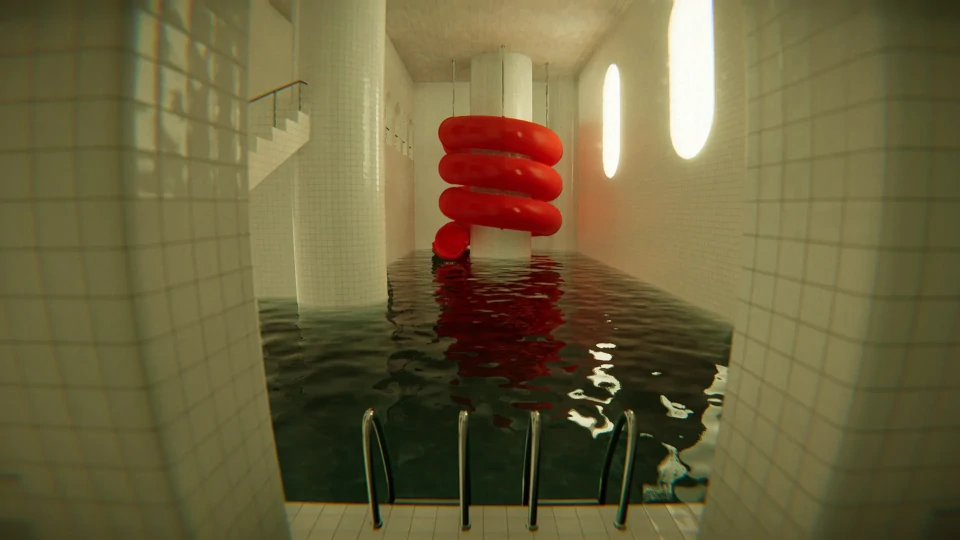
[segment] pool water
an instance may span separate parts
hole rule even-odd
[[[428,252],[416,252],[390,265],[388,270],[390,298],[383,306],[335,312],[300,312],[294,301],[260,300],[260,312],[267,377],[277,448],[287,500],[359,503],[366,500],[362,452],[361,417],[372,406],[383,423],[394,472],[396,495],[401,498],[454,499],[458,496],[457,418],[460,410],[468,410],[474,504],[519,504],[525,435],[531,410],[539,410],[542,418],[541,499],[595,499],[610,430],[625,407],[635,411],[639,433],[632,500],[650,502],[702,501],[717,435],[732,327],[660,290],[577,253],[537,255],[528,263],[500,263],[489,267],[467,261],[442,264]],[[612,472],[608,500],[616,500],[623,453],[622,442]]]

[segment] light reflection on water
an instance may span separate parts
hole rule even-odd
[[[459,409],[469,410],[476,504],[514,504],[518,498],[524,436],[529,410],[540,410],[543,420],[542,470],[542,498],[593,498],[613,422],[627,406],[634,410],[643,437],[638,442],[634,497],[651,501],[702,498],[716,436],[715,405],[708,401],[722,395],[721,372],[729,354],[729,326],[680,302],[665,293],[579,255],[540,256],[527,266],[432,265],[429,254],[417,253],[389,266],[391,300],[382,308],[336,313],[299,313],[294,302],[261,301],[261,313],[267,373],[280,463],[288,499],[359,502],[365,500],[358,422],[365,408],[376,407],[383,420],[394,461],[398,497],[456,498],[456,420]]]

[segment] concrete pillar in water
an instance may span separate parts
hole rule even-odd
[[[527,56],[518,53],[497,51],[471,58],[470,105],[471,115],[503,116],[531,121],[533,117],[533,91],[532,60]],[[529,259],[531,254],[531,236],[529,232],[508,230],[472,225],[471,230],[471,258],[506,259]]]

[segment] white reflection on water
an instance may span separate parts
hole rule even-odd
[[[660,397],[661,401],[667,410],[667,416],[680,419],[686,419],[693,411],[686,408],[686,406],[682,404],[674,402],[662,394]]]
[[[601,349],[612,349],[616,348],[616,345],[611,343],[598,343],[596,346]]]
[[[703,392],[708,396],[708,405],[701,418],[704,429],[700,439],[697,443],[681,452],[679,457],[690,468],[686,475],[695,480],[703,481],[710,476],[712,460],[717,443],[722,405],[722,397],[725,393],[728,367],[718,365],[712,385]],[[703,487],[686,494],[679,491],[676,494],[679,499],[685,501],[694,501],[701,500]]]
[[[602,361],[608,361],[612,360],[612,355],[609,353],[590,350],[589,352],[595,360]]]
[[[648,502],[673,501],[673,484],[678,480],[689,474],[687,468],[681,462],[676,448],[666,443],[660,443],[668,450],[668,454],[658,466],[659,476],[659,481],[658,485],[643,485],[643,502],[648,503]]]
[[[601,434],[613,431],[614,425],[604,413],[603,406],[611,403],[615,395],[622,387],[620,381],[606,371],[613,367],[613,364],[603,364],[592,369],[592,374],[586,377],[592,382],[594,386],[607,392],[610,397],[598,398],[589,395],[582,389],[577,389],[568,393],[569,398],[594,402],[600,419],[584,415],[573,409],[568,410],[568,419],[573,422],[589,430],[593,438],[597,438]],[[612,360],[612,354],[590,351],[596,360]],[[606,348],[613,348],[613,344],[599,344],[597,345],[610,345]]]

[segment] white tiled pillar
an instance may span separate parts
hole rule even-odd
[[[310,84],[311,104],[311,138],[299,151],[299,173],[296,179],[294,209],[295,253],[298,301],[303,307],[332,308],[373,304],[386,300],[385,202],[382,163],[382,99],[385,53],[385,0],[331,0],[320,2],[303,2],[300,11],[300,76]]]
[[[532,59],[519,53],[497,51],[471,58],[470,107],[471,115],[503,116],[533,121],[533,94]],[[531,236],[529,232],[498,229],[473,225],[471,229],[470,258],[529,259],[531,251]]]
[[[955,125],[960,121],[960,87],[956,83],[960,18],[936,9],[936,2],[888,3],[758,1],[745,3],[748,61],[748,190],[742,287],[726,399],[700,538],[927,538],[933,527],[945,527],[938,511],[960,509],[960,431],[960,419],[950,412],[960,406],[960,201],[960,139]]]
[[[0,377],[0,530],[16,538],[284,539],[289,537],[269,414],[252,283],[246,210],[245,81],[247,18],[245,6],[180,2],[146,3],[140,7],[41,0],[6,12],[0,21],[0,159]]]

